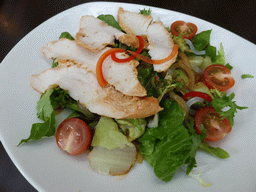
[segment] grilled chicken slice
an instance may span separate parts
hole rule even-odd
[[[135,35],[130,35],[126,34],[111,26],[110,26],[105,22],[93,16],[89,15],[84,15],[80,20],[80,27],[79,31],[76,35],[75,40],[77,44],[84,48],[94,52],[96,52],[103,49],[104,48],[108,45],[114,45],[116,39],[125,44],[136,48],[139,47],[139,42]]]
[[[147,33],[147,29],[153,20],[152,16],[148,16],[137,13],[126,11],[121,7],[118,10],[118,19],[120,27],[128,34],[137,35],[146,35]]]
[[[147,36],[149,53],[152,59],[156,60],[161,59],[163,59],[170,55],[172,51],[174,43],[170,35],[161,21],[155,22],[153,24],[152,20],[153,20],[151,16],[146,16],[138,13],[126,11],[125,12],[123,8],[119,8],[118,13],[118,20],[120,25],[123,30],[129,34]],[[177,55],[172,59],[170,60],[169,61],[159,65],[154,65],[154,70],[158,72],[162,72],[165,71],[175,62]]]
[[[162,22],[159,21],[152,24],[148,27],[147,34],[148,39],[149,43],[148,50],[149,48],[149,54],[151,57],[151,59],[156,60],[163,59],[167,57],[171,54],[174,44],[169,32],[166,29]],[[164,63],[158,65],[154,65],[154,70],[158,72],[161,72],[165,71],[176,61],[177,53],[172,59]]]
[[[102,49],[108,45],[114,45],[114,43],[115,37],[122,36],[124,33],[113,27],[108,25],[108,24],[101,20],[93,16],[89,15],[84,15],[80,20],[80,27],[79,31],[76,35],[75,40],[79,45],[91,51],[95,52]]]
[[[126,96],[111,86],[105,88],[101,88],[96,79],[96,75],[94,73],[90,72],[83,68],[81,68],[76,65],[71,65],[73,66],[67,67],[62,66],[48,69],[36,75],[32,75],[31,80],[31,85],[37,92],[44,93],[47,89],[58,86],[63,89],[68,90],[71,97],[76,100],[85,107],[92,112],[103,116],[107,116],[113,118],[121,119],[130,118],[144,118],[153,115],[162,110],[162,108],[160,107],[157,99],[152,97],[138,97]]]
[[[52,59],[57,57],[59,64],[67,64],[67,61],[71,61],[71,63],[74,63],[81,67],[91,71],[96,74],[96,68],[97,62],[99,58],[104,52],[111,48],[105,48],[97,52],[92,52],[83,48],[76,44],[76,42],[68,39],[63,38],[58,41],[49,42],[46,46],[41,49],[46,58]],[[146,91],[144,87],[140,83],[137,76],[138,75],[136,67],[139,63],[135,60],[129,62],[123,63],[117,63],[112,60],[110,56],[104,61],[103,70],[104,77],[108,83],[112,85],[119,91],[126,95],[131,96],[146,96]],[[129,56],[124,53],[119,53],[116,55],[120,58],[124,58]]]

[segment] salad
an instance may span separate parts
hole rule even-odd
[[[32,125],[30,136],[26,139],[22,139],[19,145],[32,140],[38,140],[46,136],[55,136],[58,147],[72,155],[78,155],[89,149],[90,151],[88,158],[92,169],[104,175],[119,175],[127,173],[136,162],[141,163],[144,159],[153,167],[155,175],[163,181],[168,182],[173,178],[178,169],[183,168],[188,176],[197,165],[195,157],[198,150],[202,150],[220,159],[230,158],[228,152],[218,147],[212,147],[210,142],[222,140],[232,129],[236,111],[248,108],[238,106],[234,100],[235,93],[227,94],[227,91],[236,83],[231,74],[232,66],[225,61],[224,47],[220,44],[220,50],[210,44],[211,29],[197,34],[197,28],[196,24],[177,21],[163,28],[161,21],[152,22],[151,10],[141,10],[137,13],[132,13],[119,8],[118,23],[112,15],[101,15],[96,18],[87,15],[81,19],[79,31],[74,38],[67,32],[61,33],[59,42],[51,42],[43,50],[45,57],[53,59],[52,68],[32,77],[31,84],[33,88],[42,94],[37,106],[38,116],[43,122]],[[71,109],[72,113],[56,128],[54,117],[64,109]],[[99,36],[94,35],[101,31],[102,21],[110,38],[103,36],[98,42]],[[81,50],[86,56],[85,60],[97,65],[89,66],[79,54]],[[133,31],[134,21],[141,24],[140,31]],[[96,32],[92,30],[87,31],[84,25],[89,23]],[[86,84],[79,84],[85,78],[90,82]],[[107,61],[109,69],[103,68]],[[72,47],[74,52],[66,49]],[[132,75],[135,69],[137,75]]]

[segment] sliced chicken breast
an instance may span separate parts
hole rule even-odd
[[[148,44],[147,48],[149,49],[149,53],[152,59],[154,60],[163,59],[170,55],[171,54],[174,43],[170,35],[161,21],[155,22],[153,24],[152,20],[153,20],[151,16],[146,16],[138,13],[126,11],[125,12],[123,8],[119,8],[118,13],[118,20],[120,24],[121,28],[129,34],[138,35],[146,35],[148,40]],[[175,62],[177,55],[175,55],[175,57],[167,62],[164,63],[159,65],[154,65],[154,70],[158,72],[162,72],[165,71]]]
[[[90,15],[86,15],[81,18],[80,23],[80,27],[79,31],[76,35],[75,40],[77,44],[84,48],[94,52],[96,52],[103,49],[104,48],[108,45],[114,45],[116,39],[125,44],[136,48],[139,46],[139,42],[136,36],[126,34],[113,27],[109,25],[105,22],[95,17]]]
[[[149,50],[149,54],[151,57],[151,59],[156,60],[163,59],[167,57],[172,53],[172,48],[173,50],[174,43],[171,37],[170,38],[170,34],[166,29],[162,22],[159,21],[152,24],[148,27],[147,33],[149,44],[148,48]],[[176,61],[177,53],[172,59],[162,64],[156,65],[154,65],[154,70],[158,72],[162,72],[165,71]]]
[[[148,16],[137,13],[126,11],[121,7],[118,10],[118,19],[120,27],[128,34],[137,35],[146,35],[147,29],[150,24],[153,20],[152,16]]]
[[[108,24],[101,20],[95,17],[90,15],[86,15],[81,18],[80,23],[80,27],[79,31],[76,35],[75,39],[77,43],[78,44],[83,47],[91,51],[95,52],[102,49],[108,45],[114,45],[114,43],[115,37],[122,36],[124,33],[113,27],[108,25]]]
[[[83,68],[78,67],[77,65],[72,65],[74,66],[66,67],[62,66],[48,69],[36,75],[32,75],[31,80],[31,85],[37,92],[43,93],[49,88],[58,86],[63,89],[68,90],[71,97],[76,100],[89,110],[94,113],[101,115],[119,119],[130,118],[144,118],[153,115],[162,110],[162,108],[160,107],[157,99],[152,97],[138,97],[126,96],[111,86],[105,88],[101,88],[96,79],[96,75],[94,73],[90,72]]]
[[[58,41],[49,42],[46,46],[41,49],[46,58],[52,59],[57,57],[59,64],[67,64],[67,61],[71,61],[71,63],[74,63],[96,74],[96,67],[98,60],[102,54],[110,48],[105,48],[97,52],[92,52],[83,48],[76,44],[76,42],[68,39],[63,38]],[[140,83],[137,76],[138,75],[136,67],[139,63],[135,60],[130,61],[125,63],[117,63],[112,60],[110,56],[104,61],[103,70],[104,77],[108,83],[112,85],[119,91],[126,95],[131,96],[146,96],[146,91],[144,87]],[[124,53],[119,53],[116,55],[120,58],[125,58],[129,56]]]

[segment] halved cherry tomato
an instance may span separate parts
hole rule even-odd
[[[211,96],[206,93],[194,91],[193,92],[189,92],[184,95],[183,98],[185,100],[190,97],[199,97],[204,99],[208,101],[212,101],[212,100]]]
[[[208,88],[212,89],[216,88],[220,91],[225,91],[229,89],[234,86],[235,82],[234,78],[232,77],[231,72],[226,66],[218,64],[214,64],[216,65],[211,65],[207,67],[204,71],[203,75],[205,83],[206,84]]]
[[[59,148],[68,152],[69,154],[74,155],[78,155],[85,151],[89,146],[91,142],[92,138],[92,136],[91,131],[88,125],[82,120],[78,118],[71,118],[69,119],[65,119],[59,126],[56,133],[56,141]]]
[[[199,134],[200,136],[201,132],[201,125],[203,125],[206,130],[207,137],[206,138],[207,141],[217,141],[223,139],[232,129],[232,128],[228,119],[227,118],[223,119],[222,120],[219,114],[218,114],[214,108],[215,107],[204,107],[197,112],[195,116],[195,129],[198,135]]]
[[[173,23],[172,24],[170,28],[172,35],[179,36],[180,34],[183,38],[188,39],[192,39],[195,35],[197,31],[197,26],[195,24],[188,22],[187,23],[183,21],[176,21]]]

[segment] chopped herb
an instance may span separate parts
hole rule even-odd
[[[233,69],[233,65],[232,67],[228,62],[225,66],[231,70]]]
[[[140,10],[140,14],[149,16],[151,14],[151,10],[149,9],[150,10],[146,10],[145,8],[142,10]]]
[[[52,68],[53,68],[58,66],[58,63],[57,58],[55,58],[52,63]]]
[[[253,78],[255,77],[249,74],[244,74],[240,77],[242,77],[242,79],[249,78]]]
[[[199,144],[199,149],[203,150],[207,152],[212,155],[221,159],[225,159],[230,157],[228,153],[228,152],[223,149],[219,147],[215,147],[217,148],[211,146],[207,143],[205,142],[201,142],[200,146]]]

